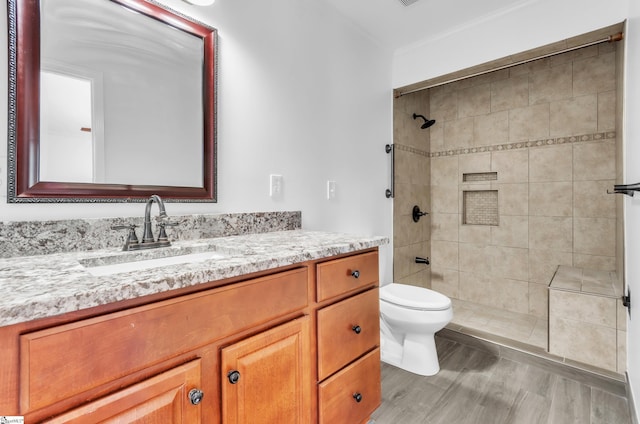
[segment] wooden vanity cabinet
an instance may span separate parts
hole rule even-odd
[[[94,316],[75,313],[72,320],[59,317],[47,321],[2,328],[0,334],[7,354],[0,366],[0,374],[10,392],[0,402],[4,414],[25,416],[25,423],[134,423],[305,424],[309,423],[354,424],[364,422],[380,403],[378,275],[378,257],[377,248],[328,260],[306,262],[294,267],[246,280],[235,279],[203,291],[171,297]]]
[[[317,265],[317,299],[324,302],[317,315],[318,363],[318,412],[320,424],[352,424],[367,423],[372,412],[381,404],[379,299],[378,288],[378,257],[376,251],[325,262]]]

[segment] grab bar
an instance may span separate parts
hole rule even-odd
[[[391,156],[391,188],[387,189],[386,188],[385,194],[387,198],[393,198],[394,196],[394,173],[395,175],[394,166],[394,153],[395,147],[394,149],[394,144],[386,144],[385,149],[385,151],[388,155],[390,152]]]

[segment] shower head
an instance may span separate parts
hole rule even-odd
[[[419,115],[414,113],[413,115],[413,119],[421,118],[425,121],[424,122],[421,126],[421,129],[425,129],[431,127],[436,121],[432,119],[430,120],[422,115]]]

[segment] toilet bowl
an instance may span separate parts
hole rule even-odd
[[[380,288],[381,358],[383,362],[393,365],[413,373],[425,376],[435,375],[440,370],[435,343],[435,333],[440,330],[451,321],[453,314],[451,300],[446,296],[430,289],[402,284],[391,283]]]

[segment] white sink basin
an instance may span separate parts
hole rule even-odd
[[[103,265],[84,265],[84,268],[91,274],[95,276],[104,276],[122,273],[149,269],[173,265],[195,263],[224,258],[227,255],[213,251],[200,252],[157,258],[127,261]]]

